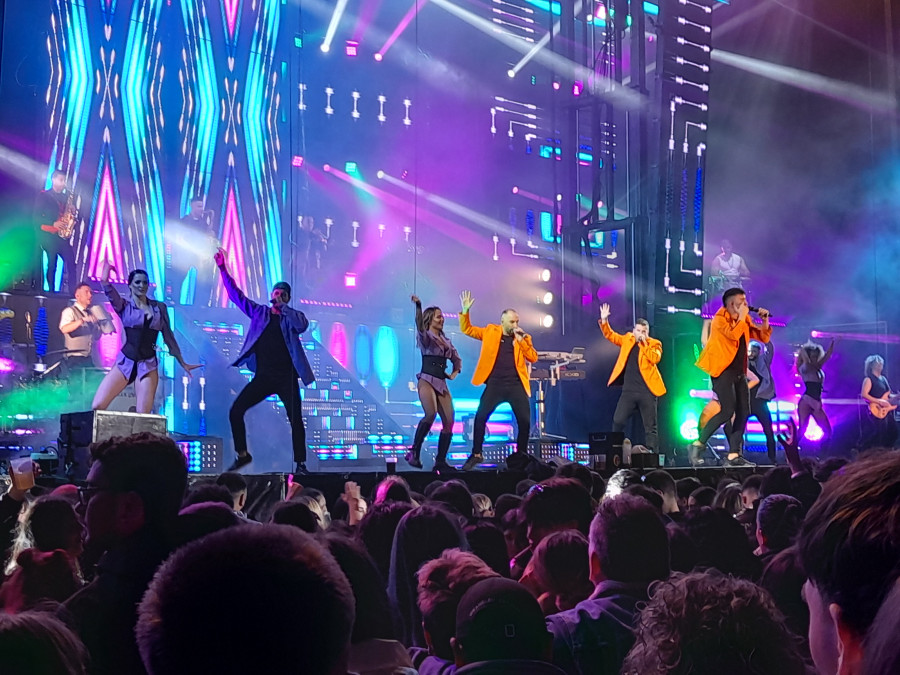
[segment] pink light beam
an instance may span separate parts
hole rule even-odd
[[[229,270],[233,272],[239,287],[245,290],[247,282],[247,276],[244,255],[244,245],[239,213],[233,183],[229,188],[225,211],[222,241],[222,246],[225,251]],[[223,291],[221,295],[221,307],[226,307],[229,301]]]
[[[223,0],[226,22],[230,38],[233,40],[235,36],[240,0]]]
[[[412,6],[402,18],[391,34],[377,53],[381,58],[376,58],[380,61],[407,27],[427,0],[417,0],[416,4]]]

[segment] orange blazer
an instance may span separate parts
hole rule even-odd
[[[696,363],[698,367],[713,377],[719,377],[734,359],[738,351],[740,338],[744,336],[748,351],[751,339],[764,343],[769,342],[772,331],[771,326],[765,329],[755,324],[754,320],[748,315],[741,321],[734,321],[723,306],[714,316],[711,323],[709,339]]]
[[[489,324],[483,328],[471,325],[468,313],[460,313],[460,328],[465,335],[482,341],[479,359],[473,375],[472,381],[473,385],[480,385],[485,383],[494,366],[499,349],[502,333],[502,326],[495,324]],[[514,357],[516,369],[526,393],[530,396],[530,386],[527,362],[533,363],[537,361],[538,357],[530,336],[526,335],[521,341],[513,341]]]
[[[639,345],[632,332],[621,335],[612,330],[608,322],[601,322],[601,327],[604,337],[614,344],[620,347],[619,355],[608,382],[610,386],[623,372],[632,349],[636,344],[639,350],[638,357],[638,363],[641,374],[651,393],[657,396],[662,396],[667,392],[657,365],[660,361],[662,356],[662,342],[653,338],[648,338],[646,345]]]

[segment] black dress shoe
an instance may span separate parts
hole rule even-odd
[[[444,461],[436,461],[433,467],[433,472],[437,474],[448,473],[457,473],[459,470]]]
[[[253,458],[249,453],[242,455],[238,455],[233,463],[228,467],[227,471],[231,472],[236,471],[246,465],[252,462]]]
[[[305,462],[297,462],[295,468],[294,475],[310,475],[311,472],[307,469]]]
[[[421,469],[423,466],[421,462],[415,455],[413,451],[408,451],[404,457],[404,459],[410,466],[414,468]]]

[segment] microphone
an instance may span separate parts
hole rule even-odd
[[[757,307],[752,306],[748,305],[748,310],[755,313],[759,314],[763,318],[764,318],[770,315],[767,311],[762,314],[760,314],[760,309]]]

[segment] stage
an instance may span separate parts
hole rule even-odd
[[[858,103],[859,90],[880,86],[869,55],[845,52],[843,33],[852,32],[858,44],[877,45],[884,17],[832,17],[841,29],[820,35],[774,5],[757,17],[741,6],[712,0],[584,4],[524,0],[349,3],[211,0],[142,0],[130,3],[4,3],[0,57],[0,411],[0,448],[9,454],[57,449],[61,415],[89,410],[100,380],[117,360],[125,329],[100,289],[101,270],[112,263],[111,281],[125,297],[129,271],[144,270],[188,363],[201,365],[189,375],[160,343],[157,347],[160,380],[152,410],[165,417],[167,433],[190,444],[221,438],[220,470],[233,456],[229,409],[253,375],[246,366],[233,367],[252,323],[227,297],[212,258],[219,246],[235,282],[250,301],[265,304],[278,281],[291,285],[291,304],[309,323],[300,340],[316,381],[300,390],[312,471],[381,472],[386,459],[404,454],[423,415],[417,376],[422,366],[411,296],[443,311],[444,333],[462,359],[462,373],[449,384],[456,414],[449,430],[436,423],[426,441],[426,466],[441,431],[452,431],[451,462],[462,463],[471,449],[473,420],[484,388],[471,382],[483,343],[460,330],[461,291],[473,293],[472,324],[498,324],[505,309],[515,309],[537,352],[580,355],[553,375],[553,358],[537,362],[531,374],[531,436],[559,438],[558,456],[582,462],[591,434],[610,432],[621,388],[607,385],[620,353],[597,326],[602,306],[609,304],[612,330],[627,335],[643,317],[661,346],[658,445],[665,466],[682,464],[710,391],[710,377],[695,365],[704,344],[704,321],[718,312],[726,285],[741,284],[751,305],[771,308],[775,325],[769,355],[774,394],[768,406],[778,433],[787,429],[805,389],[796,364],[800,344],[840,340],[825,369],[823,404],[835,436],[813,424],[801,444],[807,457],[850,453],[868,421],[858,393],[868,355],[900,360],[899,284],[879,261],[896,259],[897,120]],[[70,374],[60,321],[79,282],[88,283],[115,326],[92,343],[91,365]],[[246,421],[255,474],[290,470],[290,436],[283,402],[272,396],[250,410]],[[518,432],[510,406],[500,406],[487,423],[488,464],[497,464]],[[75,229],[65,238],[39,206],[55,198]],[[750,458],[764,456],[762,426],[752,419],[743,442]],[[787,22],[816,50],[797,50],[776,23]],[[137,406],[130,386],[109,407],[123,413]],[[633,414],[625,433],[635,444],[644,441],[642,419]],[[783,52],[790,68],[766,61]]]

